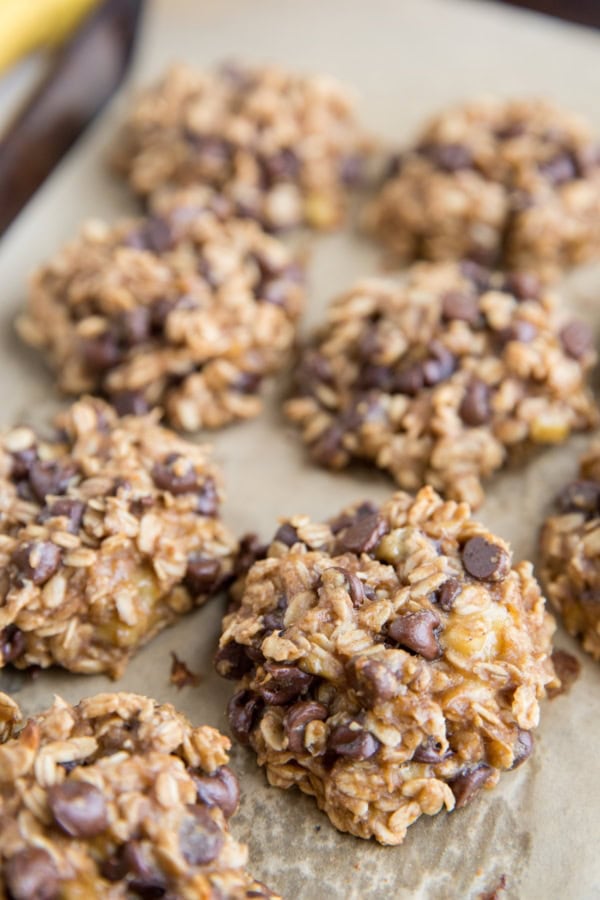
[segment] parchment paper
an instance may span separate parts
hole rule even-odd
[[[498,788],[459,813],[422,819],[410,829],[403,847],[387,848],[337,833],[308,797],[268,787],[250,752],[235,747],[232,762],[241,775],[243,805],[231,825],[236,836],[250,845],[252,872],[290,900],[357,898],[476,898],[497,885],[501,873],[507,876],[506,898],[586,900],[600,896],[600,771],[600,669],[560,630],[557,642],[583,660],[583,674],[570,693],[544,705],[535,757],[524,767],[503,777]],[[487,3],[435,0],[157,0],[149,7],[132,81],[140,85],[178,57],[204,66],[224,57],[276,61],[307,70],[325,70],[357,86],[366,123],[389,140],[406,140],[422,118],[447,103],[482,92],[545,94],[589,116],[600,132],[600,35]],[[0,425],[22,418],[42,422],[58,404],[49,377],[35,357],[15,342],[11,322],[22,300],[27,272],[73,233],[84,216],[112,216],[131,207],[125,192],[103,168],[102,159],[122,110],[126,90],[40,193],[0,246],[1,321],[0,326]],[[308,465],[299,442],[279,416],[276,390],[271,390],[263,416],[210,437],[226,473],[229,497],[224,517],[239,534],[252,529],[270,537],[278,515],[305,512],[317,518],[335,513],[343,503],[369,496],[378,501],[393,489],[390,481],[361,471],[331,476]],[[53,671],[42,673],[37,680],[8,670],[0,675],[0,688],[13,693],[27,713],[46,707],[56,691],[72,702],[102,690],[133,689],[176,704],[194,720],[227,729],[223,710],[232,687],[212,673],[211,664],[223,603],[218,600],[160,636],[137,656],[120,682]],[[537,529],[554,491],[573,473],[587,436],[538,457],[523,470],[498,476],[479,515],[489,527],[511,540],[516,559],[534,554]],[[319,239],[311,266],[311,298],[306,324],[317,322],[328,299],[360,275],[376,271],[378,255],[366,242],[340,234]],[[567,302],[600,328],[600,266],[571,274],[565,286]],[[177,691],[169,682],[171,649],[203,676],[201,686]]]

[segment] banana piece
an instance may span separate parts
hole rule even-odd
[[[41,47],[58,45],[71,33],[86,14],[97,4],[99,0],[0,0],[0,72],[4,70],[27,54]]]

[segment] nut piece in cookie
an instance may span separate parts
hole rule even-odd
[[[211,71],[199,71],[187,65],[175,65],[153,86],[142,93],[130,112],[114,153],[114,167],[126,178],[134,192],[143,198],[174,188],[206,183],[223,192],[239,214],[259,220],[272,231],[303,225],[323,231],[341,225],[350,188],[365,181],[367,161],[374,143],[358,124],[352,96],[346,88],[329,77],[294,74],[274,66],[252,67],[228,64]]]
[[[42,352],[56,374],[61,389],[70,394],[93,392],[109,399],[120,414],[142,414],[159,405],[172,425],[184,431],[218,427],[257,415],[261,408],[260,383],[283,367],[291,348],[304,300],[303,272],[288,249],[254,222],[233,216],[232,204],[205,188],[194,188],[165,197],[147,218],[121,220],[112,226],[90,221],[78,237],[32,275],[27,308],[16,324],[22,339]]]
[[[332,303],[325,322],[305,348],[296,373],[294,397],[286,403],[286,415],[301,427],[314,461],[336,470],[356,459],[367,460],[390,473],[404,490],[413,490],[428,483],[447,496],[477,507],[483,499],[482,481],[509,461],[518,460],[534,448],[565,441],[572,432],[589,428],[598,421],[597,408],[585,382],[596,358],[591,331],[583,322],[567,321],[558,314],[556,299],[532,274],[492,272],[468,261],[461,263],[416,264],[402,283],[385,278],[362,280]]]
[[[200,897],[278,898],[268,889],[246,872],[247,849],[232,838],[227,821],[238,807],[239,789],[236,777],[227,765],[230,741],[211,726],[194,727],[171,706],[131,693],[107,693],[91,697],[72,707],[57,696],[51,708],[29,719],[21,731],[0,746],[0,895],[19,900],[58,900],[69,897],[159,897],[195,900]]]
[[[595,443],[581,460],[578,479],[565,486],[556,497],[554,510],[545,521],[540,536],[540,575],[549,600],[560,614],[568,632],[582,640],[583,648],[600,662],[600,443]]]
[[[228,709],[231,731],[238,741],[253,748],[271,784],[285,789],[294,785],[312,796],[338,829],[386,844],[401,844],[409,825],[421,815],[461,808],[498,781],[501,772],[522,764],[533,751],[532,731],[539,723],[539,702],[555,678],[550,656],[554,624],[527,561],[513,567],[508,545],[471,518],[468,505],[443,500],[428,486],[415,497],[399,492],[378,509],[371,504],[356,505],[325,524],[312,523],[307,516],[294,516],[278,530],[265,558],[255,562],[238,586],[240,605],[226,617],[215,663],[219,673],[238,682]]]
[[[565,268],[600,256],[600,145],[586,122],[542,99],[503,100],[496,98],[483,98],[446,111],[431,119],[412,146],[395,157],[379,196],[366,212],[365,225],[395,258],[441,260],[467,258],[486,265],[536,270],[543,278],[553,278]]]
[[[0,667],[8,662],[18,667],[58,665],[75,672],[121,674],[137,648],[220,589],[232,574],[237,542],[218,518],[222,493],[220,475],[205,448],[186,441],[156,423],[156,415],[119,417],[103,400],[82,399],[57,417],[55,439],[41,438],[30,427],[15,427],[0,436],[0,573]]]

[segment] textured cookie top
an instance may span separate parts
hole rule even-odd
[[[560,613],[568,632],[582,638],[584,649],[600,661],[600,445],[596,442],[581,459],[579,478],[564,487],[556,498],[555,509],[546,520],[541,532],[540,547],[541,564],[540,572],[548,597]]]
[[[253,68],[227,64],[213,71],[200,71],[182,64],[170,69],[157,84],[142,93],[130,113],[115,154],[115,166],[127,177],[135,193],[145,196],[165,187],[206,183],[225,190],[240,212],[262,221],[270,227],[281,228],[305,224],[319,229],[337,225],[343,213],[347,187],[361,180],[363,165],[372,143],[357,123],[353,99],[347,89],[329,77],[294,74],[273,66]]]
[[[194,727],[174,708],[134,694],[118,693],[93,696],[73,707],[58,697],[50,709],[28,720],[21,732],[0,747],[0,890],[16,900],[56,900],[69,897],[145,897],[190,898],[221,896],[236,898],[275,896],[244,871],[248,851],[230,836],[226,821],[237,809],[239,794],[237,779],[227,765],[229,740],[212,727]]]
[[[294,516],[280,526],[264,560],[254,563],[239,591],[238,606],[225,619],[216,664],[220,673],[241,683],[229,706],[231,730],[240,741],[252,744],[272,783],[287,787],[294,783],[313,795],[339,828],[387,843],[401,843],[408,825],[421,814],[464,805],[485,782],[489,787],[497,780],[498,770],[512,768],[529,755],[545,684],[553,678],[549,652],[553,625],[528,561],[513,566],[508,545],[470,517],[468,505],[445,502],[428,486],[415,497],[398,492],[379,509],[368,502],[349,509],[327,524],[313,523],[305,516]]]
[[[189,430],[220,425],[231,419],[255,414],[261,406],[256,396],[262,378],[280,367],[294,338],[294,326],[303,304],[302,272],[287,248],[253,222],[231,217],[231,204],[204,188],[180,192],[159,202],[150,218],[123,220],[112,226],[90,221],[79,237],[62,249],[56,257],[36,271],[31,280],[28,307],[17,326],[25,341],[45,351],[57,373],[61,387],[70,393],[99,392],[111,399],[122,413],[143,413],[156,404],[165,406],[168,417],[178,427]]]
[[[28,426],[6,431],[0,441],[0,663],[11,662],[18,666],[60,664],[77,671],[120,671],[132,650],[175,617],[207,599],[228,578],[237,542],[217,518],[221,495],[220,476],[205,447],[193,445],[157,425],[155,416],[119,418],[103,401],[85,399],[58,416],[56,439],[41,438]]]
[[[334,469],[345,465],[353,458],[367,458],[391,472],[401,487],[413,490],[428,482],[451,497],[479,505],[483,496],[480,480],[502,466],[508,455],[529,446],[563,442],[573,430],[586,428],[596,421],[596,408],[584,382],[595,358],[591,333],[582,322],[567,322],[556,313],[554,297],[532,275],[492,273],[472,263],[414,265],[404,283],[380,279],[363,280],[332,303],[325,323],[306,348],[297,375],[295,397],[286,404],[287,415],[300,424],[315,460]]]

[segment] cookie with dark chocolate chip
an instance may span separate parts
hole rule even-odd
[[[421,815],[462,807],[496,783],[502,771],[521,765],[533,751],[532,729],[536,726],[545,686],[556,682],[550,656],[553,625],[528,561],[513,566],[509,546],[471,518],[468,505],[445,502],[428,486],[415,497],[399,492],[379,508],[370,503],[354,505],[324,524],[299,515],[281,523],[264,557],[256,560],[235,586],[236,606],[225,618],[215,664],[219,674],[237,683],[227,711],[234,738],[255,751],[272,784],[284,788],[295,786],[313,796],[338,829],[388,844],[401,844],[409,825]]]
[[[7,736],[0,749],[0,896],[19,900],[60,900],[67,897],[135,897],[197,900],[201,897],[259,898],[278,900],[278,896],[246,872],[247,849],[231,836],[228,821],[238,808],[240,792],[236,776],[227,765],[230,740],[210,726],[195,727],[171,706],[129,692],[93,696],[72,707],[58,696],[50,708],[28,720],[20,731]]]

